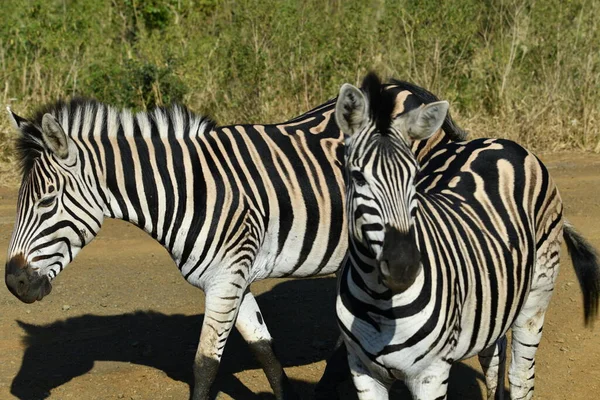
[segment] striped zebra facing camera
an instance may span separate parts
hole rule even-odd
[[[563,217],[563,205],[559,193],[546,168],[533,154],[512,141],[488,139],[444,143],[422,156],[414,152],[445,123],[449,105],[444,101],[435,101],[397,111],[395,102],[376,75],[369,73],[360,89],[348,84],[342,85],[336,107],[336,121],[346,136],[347,213],[349,217],[349,258],[341,273],[336,306],[338,319],[347,348],[353,378],[360,400],[387,398],[390,385],[397,380],[403,380],[416,400],[446,399],[450,368],[453,362],[478,355],[485,374],[488,399],[503,398],[505,365],[506,333],[512,328],[512,359],[508,374],[511,399],[529,399],[533,397],[535,356],[541,338],[544,318],[558,274],[561,242],[565,240],[583,292],[585,322],[590,324],[597,314],[600,291],[600,268],[596,252]]]

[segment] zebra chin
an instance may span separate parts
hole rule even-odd
[[[400,268],[395,267],[396,271],[392,272],[386,261],[379,263],[379,269],[382,279],[382,283],[395,294],[399,294],[404,292],[410,288],[414,283],[422,268],[421,263],[413,266],[401,268],[402,272],[398,273]]]
[[[50,280],[47,276],[38,274],[25,260],[22,254],[18,254],[10,259],[6,264],[5,269],[5,282],[7,287],[12,294],[24,303],[32,303],[40,300],[51,292],[52,288]]]

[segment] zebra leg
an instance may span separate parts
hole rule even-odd
[[[275,354],[273,348],[273,341],[253,294],[247,289],[243,299],[236,322],[236,327],[248,344],[261,365],[277,399],[280,400],[298,398],[291,385],[287,376]]]
[[[533,398],[535,369],[535,355],[541,339],[545,313],[552,295],[559,267],[560,242],[556,240],[547,244],[543,244],[539,249],[531,289],[527,299],[523,307],[512,326],[512,357],[509,369],[510,399],[529,399]]]
[[[545,312],[551,293],[542,293],[538,291],[530,294],[525,305],[512,327],[512,357],[509,369],[510,399],[531,399],[533,396],[535,371],[535,355],[541,339]]]
[[[504,335],[491,346],[479,353],[478,358],[485,375],[487,391],[487,400],[504,400],[504,384],[506,357],[506,336]]]
[[[320,400],[335,400],[339,398],[336,386],[350,377],[350,372],[348,362],[348,357],[346,347],[342,337],[340,336],[336,344],[333,354],[328,358],[325,370],[321,378],[315,388],[315,399]]]
[[[442,400],[447,398],[447,393],[451,363],[441,360],[432,364],[419,374],[416,376],[406,380],[405,382],[411,393],[414,400],[429,400],[431,399]]]
[[[389,399],[389,388],[374,378],[358,357],[352,353],[348,353],[348,362],[349,364],[353,382],[356,388],[359,400],[372,400]]]
[[[240,282],[233,286],[229,281],[224,285],[213,286],[206,291],[205,302],[205,314],[201,331],[199,346],[196,353],[194,365],[194,389],[191,398],[195,400],[208,400],[211,387],[215,379],[226,342],[237,316],[245,289],[245,283]]]

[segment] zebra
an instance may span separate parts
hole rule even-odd
[[[597,314],[600,295],[600,266],[596,251],[563,217],[563,204],[557,188],[543,163],[530,152],[512,141],[500,139],[481,139],[446,143],[419,159],[411,149],[413,141],[425,140],[439,129],[448,111],[448,101],[435,101],[393,114],[394,101],[381,86],[378,76],[372,73],[365,77],[361,89],[348,84],[341,86],[334,117],[346,136],[347,209],[349,233],[349,256],[340,274],[336,304],[336,313],[346,346],[353,380],[361,400],[387,398],[391,384],[397,380],[404,381],[414,399],[446,399],[451,363],[478,354],[485,376],[488,399],[502,399],[504,390],[506,331],[512,329],[512,359],[509,370],[510,395],[512,399],[529,399],[533,397],[535,354],[541,339],[544,316],[553,291],[559,267],[560,245],[564,238],[583,292],[585,322],[589,323]]]
[[[167,249],[186,280],[206,293],[205,315],[194,363],[194,399],[207,399],[230,331],[234,324],[257,357],[278,399],[295,397],[288,379],[272,349],[272,339],[255,299],[248,289],[253,281],[276,277],[304,277],[329,274],[338,270],[347,252],[347,234],[343,169],[343,136],[332,117],[336,107],[334,98],[298,117],[281,124],[218,126],[208,118],[196,115],[182,105],[136,113],[115,108],[90,99],[73,99],[49,104],[28,120],[9,111],[12,122],[20,134],[17,143],[23,175],[18,200],[16,221],[8,251],[5,275],[6,285],[13,294],[26,303],[38,301],[51,292],[51,282],[98,233],[105,217],[121,219],[137,225]],[[427,101],[427,92],[410,93],[411,85],[394,84],[389,89],[401,103]],[[449,121],[443,133],[422,150],[462,135]]]

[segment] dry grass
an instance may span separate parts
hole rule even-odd
[[[537,151],[578,150],[600,152],[600,28],[600,3],[594,0],[496,1],[461,0],[457,2],[360,0],[292,0],[265,2],[257,0],[102,0],[91,2],[68,0],[7,0],[0,21],[0,52],[1,102],[24,116],[44,102],[79,93],[121,106],[140,108],[173,101],[182,101],[198,112],[210,114],[222,124],[282,121],[303,112],[336,95],[343,82],[357,83],[368,70],[418,83],[451,102],[455,119],[474,136],[507,137]],[[0,118],[0,180],[15,179],[12,131],[6,118]]]

